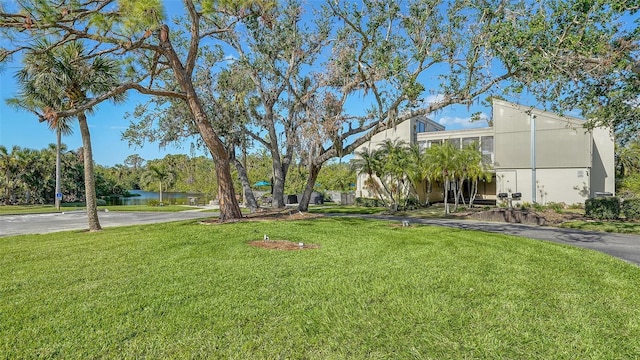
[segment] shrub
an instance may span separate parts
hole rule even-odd
[[[618,197],[604,197],[600,198],[596,198],[588,199],[585,202],[585,215],[592,218],[599,219],[617,219],[620,213],[621,208],[620,201]]]
[[[560,203],[553,202],[549,202],[548,204],[547,202],[547,207],[559,214],[563,213],[563,212],[565,208],[565,204],[560,202]]]
[[[153,199],[149,200],[147,202],[148,207],[149,206],[159,206],[159,200]]]
[[[413,210],[421,208],[423,206],[418,199],[414,197],[411,197],[407,199],[406,204],[403,208],[403,210]]]
[[[531,203],[525,201],[521,203],[519,207],[520,207],[521,210],[527,210],[531,208]]]
[[[628,220],[633,220],[640,219],[640,199],[635,198],[633,199],[628,199],[622,202],[621,208],[623,213]]]
[[[355,199],[355,202],[356,206],[369,207],[384,207],[385,205],[383,201],[379,199],[375,198],[363,198],[359,197]]]
[[[542,211],[544,210],[544,206],[542,204],[538,203],[534,203],[532,206],[535,211]]]
[[[570,209],[575,209],[573,210],[580,209],[584,209],[585,207],[583,203],[575,203],[568,205],[569,210]]]
[[[107,201],[103,199],[97,199],[96,201],[96,205],[99,206],[105,206],[107,205]]]

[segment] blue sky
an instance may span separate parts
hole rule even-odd
[[[168,147],[161,150],[157,143],[147,143],[141,148],[129,147],[127,142],[121,139],[121,134],[129,125],[130,119],[125,118],[127,112],[133,112],[134,107],[138,104],[145,101],[146,97],[131,90],[126,103],[115,105],[108,103],[103,103],[98,106],[93,115],[88,116],[88,122],[90,127],[94,159],[97,164],[108,166],[123,163],[127,156],[134,154],[138,154],[146,160],[161,158],[168,154],[190,154],[190,141],[185,141],[182,147]],[[13,74],[19,69],[19,64],[14,63],[4,67],[0,73],[0,81],[2,85],[0,91],[0,144],[9,149],[15,145],[25,148],[40,149],[47,147],[51,143],[55,143],[55,133],[48,128],[45,123],[40,123],[35,115],[24,111],[20,111],[6,105],[5,100],[15,96],[15,83]],[[469,123],[470,114],[466,111],[466,107],[448,108],[440,112],[432,115],[432,119],[441,123],[449,129],[455,129],[486,126],[486,122]],[[63,141],[70,150],[79,148],[83,145],[76,121],[73,134],[63,137]],[[200,151],[198,155],[204,154]],[[486,115],[490,114],[485,110]]]
[[[129,147],[128,143],[121,139],[122,132],[128,127],[130,120],[125,117],[126,112],[132,112],[136,105],[146,100],[146,96],[130,90],[127,103],[116,105],[102,102],[88,119],[91,133],[94,159],[100,165],[110,166],[123,163],[127,156],[134,154],[138,154],[146,160],[161,158],[168,154],[190,154],[190,140],[185,141],[182,147],[171,146],[161,149],[157,143],[147,143],[141,148]],[[10,149],[14,145],[26,148],[41,149],[55,142],[55,134],[44,124],[39,122],[35,115],[8,107],[5,102],[8,98],[15,96],[15,87],[14,74],[20,67],[20,60],[17,56],[12,63],[8,63],[0,65],[0,131],[0,144]],[[481,121],[473,123],[468,122],[472,112],[479,111],[490,117],[490,110],[476,105],[469,111],[464,105],[445,109],[430,117],[436,121],[444,125],[449,129],[455,129],[486,126],[486,122]],[[74,127],[74,133],[63,138],[63,142],[67,145],[68,149],[78,149],[82,144],[81,137],[76,123]],[[177,10],[174,6],[181,4],[167,0],[167,14],[170,18]],[[436,99],[438,95],[425,96],[426,100]],[[351,103],[358,107],[357,101]],[[347,113],[354,113],[351,108]]]

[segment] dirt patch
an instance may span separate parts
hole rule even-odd
[[[319,245],[287,241],[288,240],[272,240],[266,241],[262,240],[258,240],[247,243],[251,246],[267,249],[282,250],[302,250],[315,249],[319,248]]]

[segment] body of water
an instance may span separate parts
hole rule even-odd
[[[139,190],[128,190],[129,193],[138,195],[138,196],[114,198],[108,200],[108,205],[147,205],[150,200],[159,201],[159,192],[155,192]],[[164,205],[173,204],[179,204],[188,205],[191,198],[196,198],[196,203],[201,204],[205,203],[205,198],[204,194],[198,193],[172,192],[162,192]]]

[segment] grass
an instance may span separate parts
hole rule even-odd
[[[60,212],[52,205],[0,205],[0,215],[30,214],[35,213],[47,213]]]
[[[107,229],[98,233],[74,232],[0,238],[0,354],[7,358],[257,358],[356,359],[409,358],[434,359],[490,358],[519,359],[627,359],[640,357],[640,307],[640,268],[597,252],[521,238],[427,226],[398,227],[386,222],[348,218],[327,218],[314,220],[281,222],[253,222],[206,226],[188,222]],[[261,239],[266,232],[271,239],[320,244],[321,249],[289,252],[248,247],[247,242]]]
[[[635,222],[615,221],[579,221],[570,221],[560,224],[559,227],[595,231],[600,231],[618,233],[623,233],[640,235],[640,223]]]

